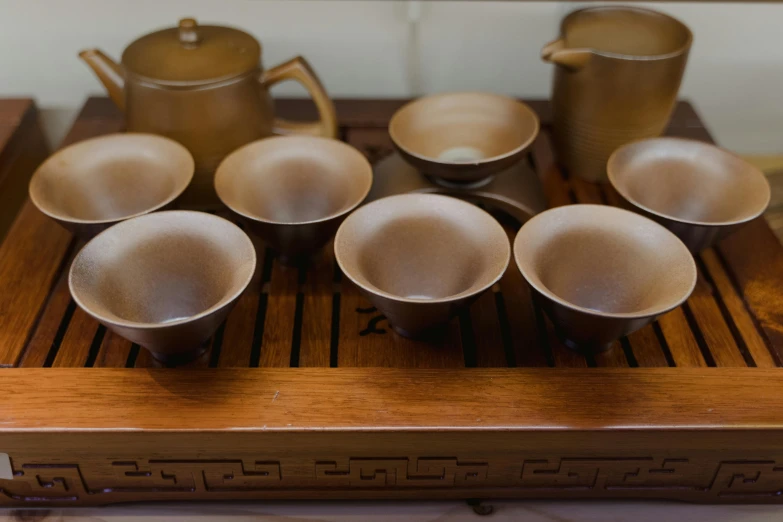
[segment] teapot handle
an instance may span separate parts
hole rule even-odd
[[[314,101],[319,113],[320,120],[316,122],[294,122],[279,118],[275,119],[273,123],[273,133],[282,135],[291,134],[305,134],[325,137],[333,139],[337,137],[337,118],[335,108],[333,104],[315,73],[303,57],[298,56],[286,62],[263,72],[259,81],[263,87],[268,88],[277,83],[287,80],[296,80],[304,86]]]

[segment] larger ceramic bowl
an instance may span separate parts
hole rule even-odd
[[[84,239],[88,239],[105,229],[121,221],[161,209],[172,203],[188,186],[194,174],[194,160],[186,148],[173,140],[157,135],[138,133],[122,133],[107,135],[82,141],[59,150],[44,162],[33,175],[29,187],[30,198],[36,207],[70,231]]]
[[[471,204],[451,197],[429,194],[406,194],[383,198],[368,204],[353,213],[346,219],[337,232],[334,245],[336,260],[345,275],[359,287],[373,304],[384,314],[397,332],[406,336],[419,336],[429,329],[448,322],[460,308],[470,303],[502,277],[510,258],[510,246],[505,231],[491,215]]]
[[[405,105],[394,114],[389,124],[389,134],[394,144],[405,160],[423,173],[439,180],[455,183],[475,183],[483,181],[519,162],[538,134],[539,120],[535,113],[526,105],[511,98],[494,94],[474,92],[438,94],[421,98]]]
[[[372,167],[364,156],[355,148],[335,140],[305,136],[286,136],[263,139],[242,147],[228,156],[218,167],[215,177],[215,188],[221,201],[249,224],[250,229],[280,253],[287,262],[312,254],[323,246],[331,238],[346,215],[364,200],[372,186]]]
[[[551,209],[535,216],[522,226],[514,241],[514,252],[518,268],[533,289],[533,293],[551,319],[560,335],[569,347],[591,351],[600,351],[609,348],[613,341],[646,325],[662,314],[682,304],[690,295],[696,285],[697,271],[693,258],[683,243],[665,228],[651,220],[626,210],[600,205],[569,205]]]
[[[214,333],[251,280],[256,267],[256,255],[252,242],[240,228],[225,219],[205,213],[186,211],[165,211],[127,220],[99,234],[82,249],[73,261],[69,276],[69,285],[73,298],[83,310],[120,335],[150,350],[157,359],[168,363],[184,361],[197,356],[204,348],[203,343]]]
[[[659,222],[678,236],[694,253],[708,247],[763,213],[770,201],[770,187],[763,172],[736,155],[712,145],[697,141],[677,138],[656,138],[639,141],[623,146],[613,153],[608,162],[607,171],[611,184],[633,209]]]

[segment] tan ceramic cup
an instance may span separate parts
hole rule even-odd
[[[762,214],[768,206],[771,195],[769,184],[763,172],[732,153],[703,142],[676,138],[656,138],[637,142],[621,147],[610,157],[607,167],[610,182],[632,209],[660,223],[675,234],[695,253],[707,248]]]
[[[284,262],[293,262],[302,257],[315,253],[329,241],[346,215],[364,200],[372,186],[372,167],[364,156],[356,149],[339,141],[318,137],[287,136],[263,139],[242,147],[228,156],[220,165],[215,176],[215,188],[220,199],[227,207],[248,223],[250,230],[279,252]]]
[[[150,134],[134,133],[118,133],[85,140],[59,150],[43,163],[34,174],[29,185],[29,194],[34,206],[79,237],[88,239],[120,221],[162,209],[173,202],[188,186],[194,174],[194,160],[185,147],[170,139]]]
[[[463,307],[470,303],[501,278],[510,260],[510,247],[505,231],[492,216],[472,204],[446,196],[427,194],[406,194],[383,198],[366,205],[351,214],[343,223],[336,234],[334,247],[336,259],[344,274],[360,288],[367,297],[387,318],[395,331],[405,336],[415,337],[424,334],[431,328],[446,323]]]
[[[186,211],[165,211],[127,220],[99,234],[82,249],[73,261],[69,276],[70,291],[77,304],[86,312],[123,337],[150,350],[156,359],[172,364],[196,358],[204,349],[204,342],[211,337],[250,282],[256,267],[256,255],[252,242],[240,228],[225,219],[205,213]]]
[[[691,31],[678,20],[656,11],[628,6],[601,6],[574,11],[562,21],[560,38],[542,48],[542,60],[556,64],[552,94],[553,138],[558,158],[570,173],[590,181],[606,181],[606,163],[611,153],[621,145],[636,140],[660,135],[666,127],[676,100],[692,41]]]
[[[396,148],[405,160],[421,172],[438,180],[455,183],[480,183],[509,168],[520,161],[538,134],[539,122],[537,115],[526,105],[512,98],[488,93],[471,92],[432,95],[418,99],[405,105],[394,114],[389,124],[389,134]]]
[[[584,351],[604,351],[617,339],[640,329],[664,313],[682,304],[690,295],[696,285],[697,273],[694,261],[684,244],[668,230],[651,220],[628,211],[603,205],[569,205],[551,209],[535,216],[522,226],[514,242],[514,253],[519,269],[532,288],[534,296],[550,318],[567,346]]]

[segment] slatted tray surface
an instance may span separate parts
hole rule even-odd
[[[441,336],[419,342],[394,335],[386,321],[336,268],[331,244],[307,266],[293,268],[282,265],[271,250],[257,243],[260,255],[256,279],[211,341],[209,350],[192,367],[405,367],[428,368],[490,367],[703,367],[772,367],[781,365],[783,350],[779,309],[779,289],[760,284],[766,274],[781,278],[781,249],[761,218],[715,248],[698,255],[699,280],[691,300],[658,321],[620,341],[607,353],[583,356],[564,347],[553,332],[550,322],[531,299],[531,294],[513,262],[498,285],[484,295]],[[18,220],[16,234],[3,244],[3,270],[23,270],[25,281],[4,278],[5,304],[13,304],[14,320],[5,330],[6,341],[0,348],[0,363],[7,366],[34,367],[149,367],[157,365],[148,352],[112,333],[78,308],[70,297],[67,282],[68,264],[82,245],[27,204]],[[550,206],[578,203],[619,204],[619,197],[610,186],[592,184],[567,175],[554,162],[547,129],[548,107],[544,102],[532,102],[545,124],[529,159],[542,180]],[[376,161],[393,151],[384,125],[400,101],[359,102],[339,102],[343,139]],[[67,138],[67,143],[122,129],[122,119],[106,99],[90,99]],[[692,108],[684,102],[678,106],[669,130],[671,135],[710,140]],[[302,117],[309,108],[306,103],[293,100],[281,103],[282,112]],[[24,258],[24,248],[36,252],[34,266],[13,266]],[[500,215],[512,242],[518,224]],[[18,287],[35,286],[35,294]]]
[[[284,498],[665,498],[707,502],[783,502],[783,372],[778,368],[783,358],[783,249],[763,219],[758,219],[698,257],[699,282],[689,302],[620,342],[609,353],[586,357],[563,348],[513,264],[498,284],[436,338],[417,342],[399,337],[337,269],[329,247],[307,267],[286,268],[261,244],[256,279],[212,340],[206,355],[186,368],[157,368],[148,353],[101,327],[72,303],[67,286],[68,264],[81,245],[26,201],[0,249],[0,367],[0,505],[89,505],[131,501]],[[544,125],[528,161],[541,178],[550,206],[584,202],[615,204],[618,196],[606,187],[582,182],[558,169],[549,143],[549,103],[532,101]],[[403,100],[338,100],[342,137],[376,161],[393,152],[385,126]],[[123,129],[122,117],[107,99],[89,99],[65,143]],[[689,104],[678,104],[669,134],[711,140]],[[309,102],[278,101],[278,113],[292,119],[314,119]],[[500,215],[511,239],[518,225]]]

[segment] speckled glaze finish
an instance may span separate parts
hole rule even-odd
[[[448,322],[460,308],[468,304],[499,280],[509,263],[510,247],[505,231],[492,216],[472,204],[446,196],[427,194],[406,194],[383,198],[364,206],[350,215],[339,228],[335,238],[335,257],[344,274],[362,290],[368,298],[386,317],[397,332],[407,336],[422,336],[431,328]]]
[[[186,148],[174,141],[160,136],[138,133],[121,133],[89,139],[61,149],[44,162],[33,175],[29,187],[30,198],[37,208],[79,237],[88,239],[120,221],[164,208],[181,195],[192,179],[194,171],[194,160]]]
[[[675,234],[695,253],[707,248],[763,213],[769,204],[771,193],[769,184],[763,172],[732,153],[703,142],[676,138],[657,138],[636,142],[620,148],[610,157],[607,167],[610,182],[627,203],[628,207],[659,222]]]
[[[225,219],[205,213],[186,211],[165,211],[128,220],[100,233],[82,249],[73,261],[69,276],[70,291],[77,304],[103,324],[125,338],[150,350],[157,359],[169,363],[183,362],[196,356],[203,350],[203,343],[214,333],[251,280],[256,267],[256,254],[250,238],[238,227]]]
[[[220,200],[230,209],[248,223],[250,230],[283,255],[284,260],[291,261],[316,252],[333,236],[345,216],[362,202],[372,186],[372,167],[364,156],[356,149],[339,141],[316,137],[286,136],[260,140],[238,149],[222,162],[215,175],[215,187]]]
[[[609,348],[613,341],[646,325],[662,314],[682,304],[694,289],[697,278],[696,266],[685,245],[664,227],[644,217],[622,209],[599,205],[569,205],[551,209],[532,218],[520,230],[514,242],[514,254],[518,267],[561,336],[570,347],[590,351],[601,351]]]
[[[559,39],[549,43],[542,48],[542,60],[555,64],[552,99],[553,123],[553,140],[559,159],[571,174],[592,181],[606,181],[606,161],[616,148],[631,141],[660,135],[666,127],[675,103],[692,42],[692,34],[686,26],[674,18],[652,10],[626,6],[599,6],[574,11],[563,19]]]
[[[440,94],[424,97],[407,104],[397,111],[390,121],[389,132],[393,143],[404,159],[424,174],[447,181],[459,183],[469,183],[484,180],[516,164],[523,156],[539,132],[539,120],[535,113],[526,105],[511,98],[494,94],[474,92]]]

